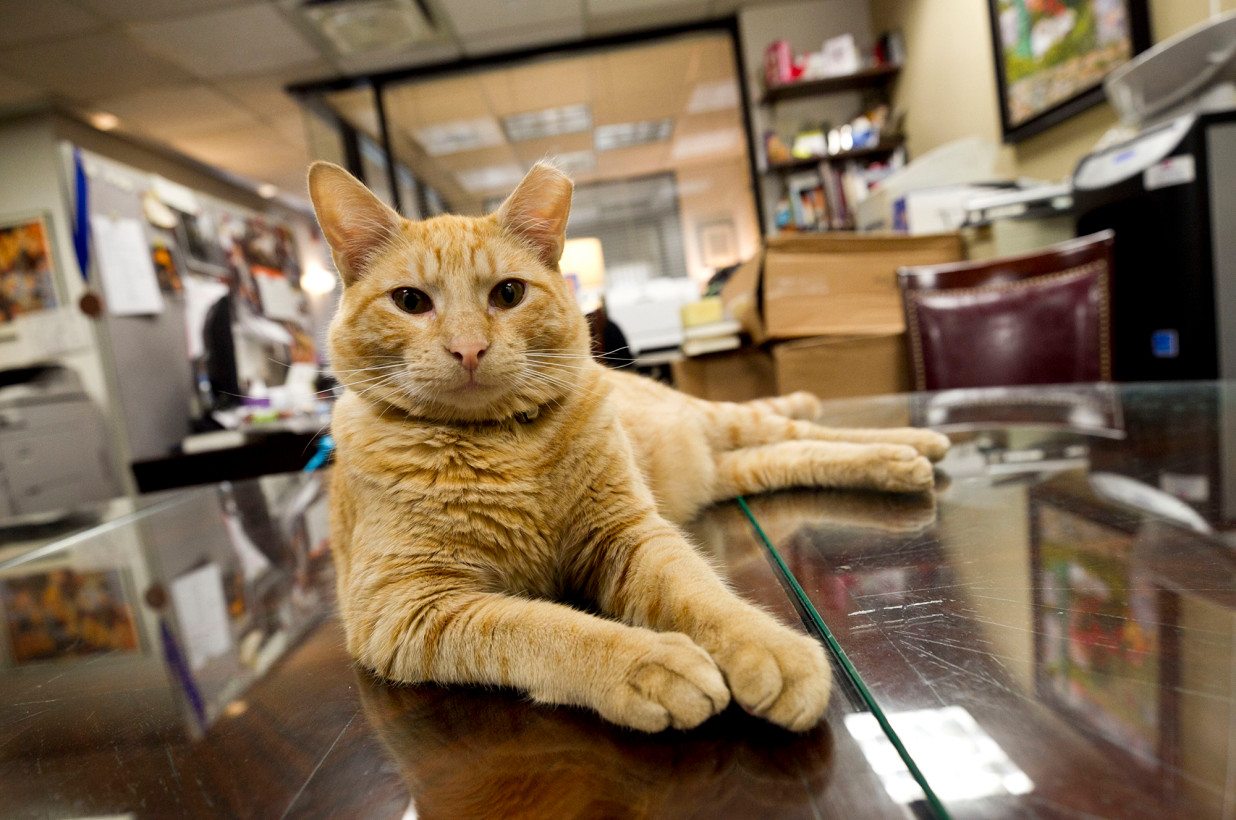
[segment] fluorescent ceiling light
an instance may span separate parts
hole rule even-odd
[[[568,174],[586,173],[595,170],[597,163],[595,153],[590,150],[575,151],[550,156],[548,160],[559,169]]]
[[[310,0],[299,8],[307,22],[325,38],[339,56],[348,56],[396,51],[438,39],[431,22],[423,13],[421,5],[413,0]]]
[[[458,120],[432,124],[414,130],[413,135],[428,154],[437,156],[505,144],[504,135],[496,120],[492,117],[480,117],[475,119]]]
[[[278,189],[275,185],[268,183],[263,183],[257,187],[257,192],[262,198],[271,199],[275,197],[278,193]]]
[[[592,115],[588,104],[577,104],[512,115],[504,118],[502,124],[508,138],[513,142],[586,131],[592,127]]]
[[[674,141],[672,152],[673,159],[678,160],[729,153],[740,146],[743,135],[738,127],[733,127],[678,136]]]
[[[673,127],[673,119],[664,119],[597,126],[594,133],[594,146],[597,151],[611,150],[666,140],[670,137]]]
[[[470,193],[475,193],[491,191],[499,189],[513,189],[522,179],[524,175],[523,169],[515,163],[489,166],[458,172],[457,177],[461,185]]]
[[[693,89],[687,105],[687,112],[694,114],[737,108],[740,101],[739,89],[736,82],[732,80],[722,80],[713,82],[697,84]]]

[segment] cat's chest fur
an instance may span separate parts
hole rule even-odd
[[[382,549],[395,550],[423,560],[470,568],[502,585],[548,594],[562,581],[557,574],[588,525],[595,488],[630,478],[618,429],[594,413],[572,415],[550,412],[532,422],[482,426],[451,426],[375,418],[373,409],[345,397],[336,412],[334,430],[339,443],[339,468],[345,472],[345,487],[367,521],[382,521]],[[355,549],[373,549],[373,538],[355,539]]]

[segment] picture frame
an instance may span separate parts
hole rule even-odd
[[[1103,81],[1107,75],[1151,46],[1147,0],[988,0],[989,15],[1004,143],[1020,143],[1104,101]]]
[[[1181,740],[1179,594],[1163,585],[1159,577],[1133,558],[1142,521],[1102,503],[1075,473],[1065,473],[1030,489],[1030,562],[1034,635],[1034,678],[1036,697],[1092,741],[1146,771],[1170,770],[1179,757]]]
[[[59,304],[56,288],[56,263],[49,215],[42,212],[7,215],[0,217],[0,324],[12,322],[20,316],[57,308]]]

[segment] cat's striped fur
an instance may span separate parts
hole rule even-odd
[[[829,700],[829,668],[820,646],[732,594],[676,527],[712,501],[797,484],[927,492],[933,483],[930,459],[942,456],[948,440],[924,430],[839,431],[813,425],[819,402],[805,394],[744,404],[705,403],[644,379],[604,368],[590,358],[587,327],[557,266],[572,191],[569,179],[548,166],[536,166],[498,213],[484,218],[445,216],[418,223],[402,220],[338,167],[319,162],[310,170],[310,193],[346,287],[330,333],[331,362],[346,389],[331,424],[338,450],[333,478],[331,542],[338,568],[340,606],[350,650],[361,663],[390,680],[477,683],[517,687],[541,702],[590,706],[611,721],[648,731],[695,726],[736,699],[744,708],[795,731],[816,724]],[[498,286],[513,279],[523,283],[523,300],[509,307],[495,301]],[[410,314],[391,297],[401,288],[416,288],[426,299]]]

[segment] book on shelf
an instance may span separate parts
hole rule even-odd
[[[736,349],[741,347],[742,342],[740,337],[736,334],[703,338],[685,339],[681,346],[684,356],[693,357]]]
[[[790,222],[787,228],[805,231],[847,230],[854,228],[856,208],[868,195],[873,185],[891,171],[884,163],[863,163],[857,160],[842,164],[823,160],[814,170],[800,172],[787,176],[785,182]]]
[[[684,328],[684,338],[688,340],[701,339],[720,336],[735,335],[741,332],[742,326],[736,319],[723,319],[699,325]]]
[[[728,318],[723,318],[716,321],[683,328],[684,341],[681,346],[683,354],[689,357],[735,349],[741,346],[742,342],[740,335],[742,327],[738,321]]]

